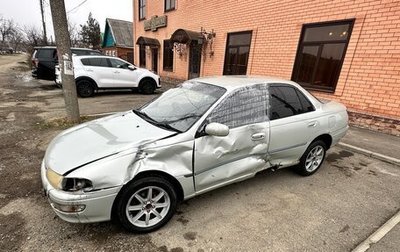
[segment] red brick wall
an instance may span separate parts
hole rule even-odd
[[[300,1],[280,0],[252,0],[246,1],[228,0],[224,1],[210,0],[176,0],[176,10],[164,13],[163,1],[147,1],[147,19],[155,15],[168,15],[168,24],[166,28],[160,28],[155,32],[149,31],[145,32],[143,28],[143,21],[138,21],[138,1],[134,0],[135,19],[134,26],[135,42],[139,35],[158,39],[162,46],[164,39],[168,39],[176,29],[181,28],[197,31],[202,27],[209,31],[214,28],[216,35],[213,46],[214,50],[214,56],[210,56],[208,46],[202,58],[201,76],[214,75],[222,75],[223,69],[227,33],[232,32],[251,30],[253,31],[247,74],[273,76],[290,80],[292,72],[301,30],[303,24],[316,22],[331,21],[355,18],[355,22],[345,58],[336,89],[334,93],[313,92],[316,96],[336,100],[342,102],[351,110],[392,118],[400,118],[400,0],[357,0],[353,1],[345,0],[336,1],[328,0],[315,1],[311,0]],[[173,72],[162,72],[162,48],[160,48],[159,57],[159,73],[163,77],[186,79],[188,75],[188,55],[178,56],[175,52]],[[151,53],[147,52],[147,67],[151,68]],[[139,63],[138,54],[135,54],[135,62]]]
[[[101,50],[103,53],[104,54],[108,56],[115,56],[125,60],[129,61],[127,56],[129,52],[133,53],[133,49],[128,48],[114,47],[105,47],[107,48],[102,48]]]

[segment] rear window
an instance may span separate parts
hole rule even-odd
[[[81,59],[82,64],[88,66],[108,67],[109,67],[109,65],[107,59],[108,58],[83,58],[85,59]]]
[[[35,56],[37,58],[44,58],[51,59],[56,58],[56,50],[54,49],[47,49],[41,48],[43,49],[38,49]]]

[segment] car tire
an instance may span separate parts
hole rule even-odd
[[[318,140],[311,143],[303,155],[300,160],[300,162],[295,168],[295,169],[300,175],[305,176],[309,176],[315,173],[321,166],[325,158],[327,149],[326,145],[323,141],[319,140]]]
[[[94,95],[95,87],[91,81],[84,79],[77,81],[77,93],[80,97],[84,98],[93,96]]]
[[[145,79],[140,82],[139,87],[140,92],[144,94],[153,94],[156,88],[156,84],[155,84],[154,80],[149,79]]]
[[[139,179],[128,184],[123,188],[117,200],[116,211],[117,218],[121,224],[127,231],[137,233],[147,233],[159,229],[169,221],[175,213],[177,204],[177,195],[172,184],[164,178],[154,176],[156,177],[148,177]]]
[[[62,85],[56,82],[58,81],[54,80],[53,80],[55,84],[58,88],[62,88]]]

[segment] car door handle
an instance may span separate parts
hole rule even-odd
[[[317,121],[313,121],[308,123],[308,127],[316,127],[317,125]]]
[[[256,140],[261,140],[265,138],[265,133],[256,133],[252,135],[251,138],[253,140],[258,141]]]
[[[87,72],[93,72],[93,70],[91,69],[86,69]]]
[[[114,71],[114,73],[116,73],[117,74],[121,72],[117,71]]]

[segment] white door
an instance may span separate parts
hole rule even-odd
[[[270,137],[269,152],[272,165],[284,166],[296,163],[305,151],[309,144],[318,134],[321,124],[320,120],[313,106],[303,94],[296,88],[292,86],[283,84],[274,84],[269,87],[270,99]]]
[[[132,64],[129,63],[118,59],[110,58],[111,67],[113,68],[113,72],[115,87],[124,87],[122,88],[137,87],[138,85],[138,70],[136,69],[134,70],[127,67]]]
[[[110,87],[113,85],[113,79],[114,75],[113,74],[113,70],[109,65],[107,58],[101,57],[92,57],[88,58],[85,58],[81,59],[82,65],[83,63],[83,68],[88,76],[95,80],[99,88]]]
[[[195,140],[194,157],[195,189],[199,193],[251,176],[256,172],[266,165],[269,136],[269,122],[267,116],[267,105],[268,95],[266,85],[255,85],[255,86],[243,88],[228,96],[212,111],[199,131]],[[229,134],[224,137],[212,136],[202,133],[206,123],[216,122],[229,126],[230,130]]]

